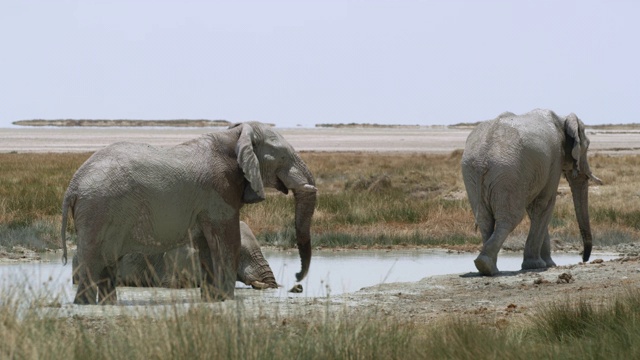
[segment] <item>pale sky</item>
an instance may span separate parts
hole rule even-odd
[[[310,126],[320,123],[360,123],[441,125],[490,119],[505,111],[523,113],[535,108],[549,108],[563,116],[573,111],[587,124],[640,122],[640,1],[541,0],[535,1],[443,0],[439,1],[367,0],[282,1],[274,0],[238,1],[86,0],[68,1],[4,0],[0,1],[0,127],[9,127],[12,121],[27,119],[223,119],[235,122],[253,120],[274,123],[279,127]]]

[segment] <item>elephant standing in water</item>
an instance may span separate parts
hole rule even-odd
[[[69,209],[74,221],[77,234],[78,276],[79,282],[74,304],[116,303],[116,287],[117,262],[128,253],[151,255],[165,252],[183,245],[188,238],[188,230],[197,227],[204,236],[195,238],[203,274],[201,293],[204,300],[233,299],[241,244],[239,210],[244,204],[262,201],[265,197],[265,187],[274,188],[286,194],[292,189],[295,199],[295,219],[296,239],[301,261],[301,271],[295,275],[299,282],[307,275],[311,258],[310,226],[315,207],[317,189],[311,172],[292,147],[282,136],[266,125],[256,122],[235,124],[226,130],[208,134],[168,149],[127,142],[116,143],[94,153],[77,171],[71,180],[62,204],[62,226],[63,262],[67,260],[65,233]]]
[[[601,185],[600,180],[592,174],[587,159],[589,140],[585,134],[584,125],[574,113],[563,118],[548,110],[538,109],[519,116],[512,113],[503,113],[496,119],[480,123],[468,136],[462,158],[462,174],[469,201],[482,236],[483,246],[480,254],[475,260],[475,265],[482,275],[494,275],[499,272],[496,265],[498,252],[506,238],[522,220],[526,211],[531,221],[530,229],[525,245],[522,269],[534,269],[556,266],[551,257],[551,249],[548,228],[554,208],[560,178],[563,173],[570,186],[578,223],[584,246],[583,261],[588,261],[592,246],[592,237],[589,220],[588,205],[588,187],[590,179]]]
[[[145,255],[141,253],[133,253],[125,255],[118,263],[117,267],[116,286],[153,287],[184,288],[200,286],[201,279],[200,262],[197,250],[187,244],[167,252],[151,255]],[[261,250],[258,242],[248,225],[240,221],[241,237],[241,244],[237,275],[237,280],[256,289],[278,288],[277,284],[273,273]],[[76,253],[73,258],[73,283],[78,284],[78,258]],[[204,236],[200,231],[193,235],[200,238]]]

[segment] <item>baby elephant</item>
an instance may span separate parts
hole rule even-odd
[[[183,288],[198,287],[201,282],[201,269],[198,251],[189,245],[186,245],[160,254],[146,255],[139,253],[131,253],[124,256],[118,263],[116,280],[118,286],[150,287]],[[256,238],[247,224],[241,221],[240,225],[241,235],[241,244],[240,255],[237,272],[237,280],[256,289],[278,288],[278,284],[268,263],[262,253]],[[75,254],[72,261],[73,271],[73,283],[77,285],[78,279],[77,273],[78,263],[78,258]],[[193,234],[194,237],[204,237],[202,233],[198,231]]]

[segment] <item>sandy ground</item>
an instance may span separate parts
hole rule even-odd
[[[451,129],[443,127],[421,127],[419,128],[347,128],[343,129],[331,128],[298,128],[277,130],[299,151],[325,151],[406,152],[449,153],[454,150],[463,148],[470,129]],[[128,141],[143,142],[158,146],[172,146],[199,136],[205,133],[219,131],[223,128],[0,128],[0,153],[15,152],[66,152],[95,151],[117,141]],[[640,153],[640,130],[624,131],[589,131],[588,135],[591,141],[591,153],[617,154]]]
[[[290,297],[282,298],[269,297],[258,291],[241,289],[236,292],[247,312],[262,317],[277,313],[281,316],[298,316],[326,311],[347,311],[356,314],[373,314],[417,321],[430,321],[450,314],[480,318],[492,325],[498,326],[532,316],[539,310],[559,301],[585,299],[600,303],[629,289],[637,289],[640,285],[640,262],[637,250],[632,243],[623,249],[608,249],[623,254],[619,260],[603,262],[596,260],[583,264],[529,272],[504,272],[494,277],[481,277],[474,273],[426,277],[418,282],[408,283],[383,284],[348,294],[319,298]],[[280,129],[283,134],[298,151],[353,151],[384,152],[389,151],[446,153],[463,148],[469,130],[438,128],[396,129]],[[44,152],[93,151],[113,142],[124,140],[145,142],[160,146],[169,146],[215,130],[207,129],[37,129],[12,128],[0,130],[0,152]],[[119,287],[120,306],[82,307],[67,304],[49,309],[62,315],[108,316],[141,307],[148,310],[151,302],[167,302],[178,296],[186,307],[194,304],[233,311],[239,301],[231,301],[215,304],[204,304],[199,301],[197,291],[179,290],[143,290]],[[592,153],[609,154],[640,154],[640,131],[588,131]]]

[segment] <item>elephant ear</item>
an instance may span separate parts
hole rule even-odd
[[[580,165],[581,161],[585,161],[585,159],[581,159],[582,156],[586,156],[586,149],[588,146],[587,139],[584,132],[584,125],[574,113],[570,113],[566,118],[565,125],[565,131],[568,137],[573,138],[573,146],[571,152],[572,157],[575,161],[575,171],[580,171]]]
[[[262,180],[258,158],[254,152],[253,145],[254,132],[251,126],[247,124],[239,124],[242,128],[236,147],[237,160],[244,174],[244,176],[248,183],[244,188],[243,199],[244,203],[253,203],[261,201],[265,199],[264,186]]]

